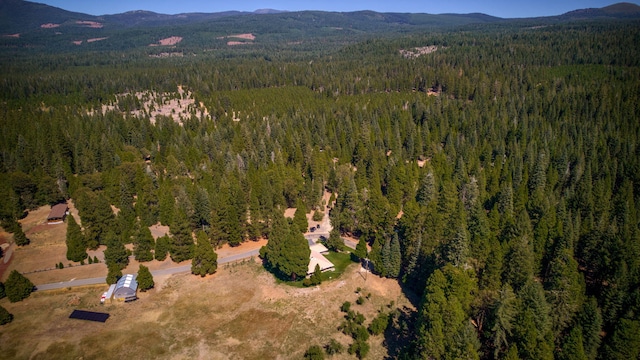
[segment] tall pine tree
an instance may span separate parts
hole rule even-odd
[[[85,241],[80,227],[75,220],[73,216],[67,216],[67,228],[66,241],[67,251],[66,256],[69,261],[79,262],[83,260],[87,257]]]
[[[192,260],[191,272],[196,275],[204,276],[214,274],[217,269],[217,255],[214,250],[207,235],[204,231],[198,231],[197,236],[197,243],[195,247],[194,256]]]

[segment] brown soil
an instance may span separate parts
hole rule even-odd
[[[171,37],[159,40],[158,43],[154,44],[150,44],[149,46],[170,46],[175,45],[182,41],[183,39],[182,37],[174,36]]]
[[[80,25],[84,25],[84,27],[93,28],[102,28],[103,26],[103,24],[98,22],[90,21],[76,21],[76,24]]]
[[[243,34],[239,34],[231,35],[227,36],[227,38],[237,38],[251,40],[255,40],[256,36],[251,33],[247,33]]]

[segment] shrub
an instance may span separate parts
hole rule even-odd
[[[342,304],[341,309],[341,311],[347,313],[349,312],[351,305],[352,304],[348,301],[346,301]]]
[[[4,325],[11,322],[13,319],[13,315],[7,311],[4,307],[0,306],[0,325]]]
[[[325,350],[326,354],[331,355],[339,354],[342,353],[343,349],[343,345],[334,339],[331,339],[329,343],[325,346]]]
[[[365,341],[353,341],[355,342],[351,344],[348,349],[349,354],[354,354],[360,359],[365,358],[368,353],[370,349],[370,348],[369,344]]]
[[[153,277],[151,273],[147,267],[141,264],[137,275],[137,280],[139,287],[139,289],[143,292],[144,292],[154,287],[154,282]]]
[[[383,333],[386,329],[389,323],[389,317],[388,313],[380,312],[377,317],[373,319],[373,320],[369,326],[368,331],[373,335],[379,335]]]
[[[320,360],[324,359],[324,354],[321,347],[317,345],[312,345],[312,346],[308,348],[304,355],[304,359],[315,360]]]
[[[362,305],[365,301],[365,298],[361,296],[356,300],[356,302],[358,305]]]
[[[324,214],[323,212],[319,211],[315,211],[312,217],[312,220],[318,222],[323,220]]]

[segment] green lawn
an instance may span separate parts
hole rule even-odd
[[[324,272],[322,274],[322,281],[326,281],[340,277],[342,274],[350,264],[354,264],[351,260],[350,251],[340,253],[332,252],[323,255],[334,264],[334,271]],[[289,285],[295,287],[302,288],[306,287],[303,284],[304,278],[300,279],[296,281],[285,281],[276,277],[278,283]]]
[[[322,275],[322,279],[323,281],[337,278],[344,272],[349,265],[353,263],[350,256],[350,252],[343,252],[341,253],[331,252],[325,255],[325,257],[334,264],[335,270],[328,272],[324,272]]]

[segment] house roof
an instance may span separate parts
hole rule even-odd
[[[58,219],[63,218],[66,214],[68,207],[66,203],[60,203],[58,204],[57,204],[52,207],[47,219]]]
[[[316,265],[319,265],[321,272],[329,269],[334,268],[334,264],[332,263],[321,254],[317,252],[312,250],[311,252],[309,265],[308,266],[308,270],[307,274],[312,274],[315,270]]]
[[[315,243],[309,246],[312,252],[313,252],[322,253],[320,254],[326,253],[329,251],[323,244],[319,243]]]

